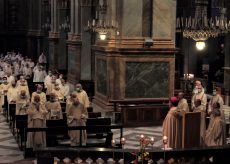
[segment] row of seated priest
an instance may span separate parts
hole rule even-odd
[[[88,113],[87,108],[88,110],[90,104],[87,93],[83,90],[81,85],[77,83],[76,87],[76,91],[69,96],[65,99],[59,99],[56,93],[52,91],[48,94],[45,94],[42,89],[43,89],[41,85],[37,85],[37,91],[33,92],[31,98],[30,102],[30,96],[27,91],[23,90],[17,90],[16,85],[11,87],[15,87],[14,99],[11,99],[12,95],[9,94],[9,90],[2,89],[1,96],[1,102],[4,107],[4,112],[6,113],[7,119],[10,118],[11,124],[13,128],[14,126],[15,116],[20,115],[28,115],[28,128],[40,128],[45,127],[46,120],[51,120],[66,119],[67,126],[86,126],[86,121],[88,117]],[[46,143],[42,132],[35,132],[33,133],[28,133],[27,140],[27,146],[29,147],[40,146]],[[69,136],[71,141],[71,145],[74,146],[79,144],[79,131],[70,131]],[[83,131],[82,139],[83,144],[85,144],[86,136],[86,131]],[[63,113],[67,117],[63,117]],[[24,84],[23,86],[28,86]],[[49,101],[45,100],[49,99]]]

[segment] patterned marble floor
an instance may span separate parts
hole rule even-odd
[[[154,137],[155,142],[153,146],[154,147],[161,147],[163,146],[162,137],[162,127],[160,126],[155,126],[153,127],[145,127],[129,128],[125,128],[123,134],[123,136],[126,140],[126,144],[124,145],[124,149],[135,149],[139,148],[139,139],[141,134],[143,134],[147,139],[151,139],[149,138]],[[117,143],[119,142],[120,136],[119,130],[115,130],[113,131],[114,135],[113,136]],[[151,145],[149,145],[149,148],[151,148]]]
[[[19,150],[18,145],[15,140],[15,139],[10,130],[9,127],[8,123],[7,123],[5,118],[1,113],[0,115],[0,163],[10,163],[24,159],[23,154],[23,152]]]

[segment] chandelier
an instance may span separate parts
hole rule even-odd
[[[116,20],[106,20],[105,18],[107,10],[107,0],[101,0],[96,4],[95,5],[95,16],[93,20],[91,21],[88,20],[87,27],[86,26],[85,31],[94,33],[98,33],[101,40],[105,40],[108,33],[113,31],[117,31],[118,28],[118,24]]]
[[[70,17],[66,16],[64,22],[59,25],[59,30],[62,31],[60,30],[65,31],[67,32],[70,31],[71,26],[70,28],[71,25],[70,24],[69,18]]]
[[[208,18],[208,8],[209,2],[206,0],[195,0],[195,12],[194,16],[184,17],[180,17],[176,19],[176,27],[178,32],[182,32],[183,33],[183,37],[192,39],[196,41],[196,45],[199,50],[199,48],[201,49],[205,47],[205,41],[210,38],[215,38],[219,36],[223,35],[229,32],[230,30],[230,22],[225,16],[226,12],[226,8],[223,7],[225,6],[220,6],[219,9],[219,14],[213,17],[214,16],[212,16]]]
[[[86,26],[85,31],[91,32],[95,32],[99,34],[101,39],[104,40],[108,32],[114,31],[118,29],[118,24],[117,22],[112,20],[111,22],[106,21],[102,20],[96,20],[94,18],[90,24],[90,21],[88,21],[87,28]]]

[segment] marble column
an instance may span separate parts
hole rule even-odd
[[[42,41],[42,37],[44,37],[44,33],[41,28],[42,21],[41,23],[42,15],[42,0],[35,1],[31,0],[28,2],[29,8],[29,16],[28,33],[27,43],[28,47],[28,52],[27,52],[30,57],[34,58],[35,62],[36,61],[42,50],[41,48]]]
[[[51,0],[51,31],[49,31],[49,63],[49,68],[54,69],[58,69],[58,64],[59,48],[58,50],[59,44],[59,38],[58,23],[58,19],[59,15],[57,5],[57,1],[55,0]]]
[[[71,0],[70,9],[70,17],[71,29],[69,33],[68,34],[67,46],[68,56],[68,80],[69,83],[74,84],[80,80],[81,76],[81,61],[82,45],[81,34],[78,28],[81,24],[81,22],[79,18],[81,17],[81,13],[79,11],[80,9],[79,0]]]
[[[122,36],[125,37],[141,37],[142,35],[142,15],[143,7],[142,9],[143,1],[141,0],[132,0],[132,2],[129,1],[131,0],[123,0],[123,13],[122,26],[121,31],[122,29]]]
[[[169,47],[170,43],[172,47],[175,47],[175,31],[176,13],[176,0],[154,0],[152,6],[153,4],[153,10],[152,21],[153,19],[152,26],[152,37],[154,40],[158,40],[160,37],[160,40],[166,42],[166,45],[167,43]],[[157,45],[155,46],[161,46],[159,45],[161,44]],[[158,44],[157,42],[154,43]]]

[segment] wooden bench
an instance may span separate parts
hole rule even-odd
[[[101,112],[88,112],[88,118],[97,118],[101,117]]]
[[[96,133],[103,133],[111,131],[111,129],[120,129],[120,139],[122,138],[123,134],[123,126],[119,124],[120,125],[111,124],[113,125],[90,125],[84,126],[66,127],[58,127],[40,128],[25,128],[25,133],[23,141],[24,139],[25,143],[27,139],[26,138],[28,132],[40,132],[42,131],[47,133],[48,132],[55,131],[59,131],[68,130],[66,131],[75,130],[79,130],[80,132],[80,143],[79,147],[82,147],[82,132],[83,130],[87,130],[87,133],[90,135]],[[25,156],[29,156],[26,154],[30,154],[31,156],[31,150],[33,153],[33,149],[29,148],[26,147],[26,143],[24,146],[24,152]],[[101,145],[87,145],[83,147],[101,147],[103,146]],[[121,143],[119,143],[115,145],[117,148],[121,148]],[[110,140],[110,145],[108,145],[105,147],[111,147],[111,142]],[[103,122],[105,122],[101,120],[101,124]],[[96,138],[98,137],[97,135]],[[99,137],[101,137],[100,135]]]
[[[120,125],[114,124],[116,125],[111,124],[111,119],[109,118],[88,118],[86,123],[86,127],[81,129],[81,128],[76,130],[81,130],[86,129],[87,131],[87,138],[91,140],[98,139],[105,139],[105,142],[104,140],[100,142],[94,143],[89,143],[88,146],[97,146],[110,147],[113,134],[111,130],[112,129],[116,127],[121,129],[121,134],[122,132],[122,125]],[[71,127],[68,127],[66,121],[64,120],[47,120],[46,122],[47,130],[44,128],[36,128],[39,129],[45,129],[46,133],[47,145],[49,147],[57,146],[58,144],[58,140],[64,140],[69,139],[68,133],[68,129],[71,129]],[[24,136],[23,132],[25,130],[21,130],[27,127],[27,121],[25,125],[25,119],[28,119],[24,116],[17,116],[17,121],[16,119],[17,124],[17,128],[20,129],[21,134],[20,132],[19,135],[21,139]],[[24,121],[23,126],[19,126],[18,123]],[[36,129],[34,128],[28,128],[31,129]]]
[[[168,99],[140,99],[136,100],[132,99],[134,100],[111,100],[110,102],[114,104],[114,112],[116,112],[120,111],[121,115],[122,124],[125,126],[142,126],[157,125],[161,125],[169,109],[168,103]]]
[[[25,140],[25,133],[24,129],[27,128],[28,122],[28,115],[15,115],[16,133],[17,140],[19,144],[19,147],[22,151],[23,147],[23,143]]]

